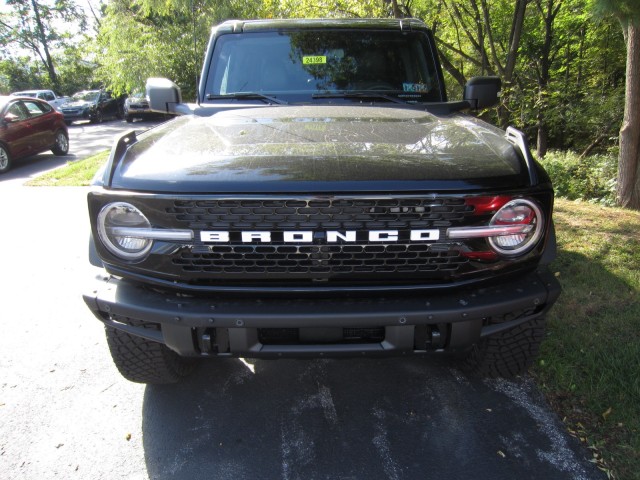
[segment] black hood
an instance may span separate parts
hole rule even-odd
[[[437,189],[458,190],[520,187],[527,183],[528,176],[525,164],[503,132],[465,115],[440,117],[419,109],[390,107],[324,105],[320,106],[281,106],[227,110],[208,117],[185,116],[167,123],[144,134],[128,150],[122,162],[115,168],[111,188],[161,192],[199,193],[329,192],[423,190]]]

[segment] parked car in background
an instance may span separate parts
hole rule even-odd
[[[86,90],[75,93],[71,98],[60,110],[64,116],[65,122],[69,125],[75,121],[88,120],[93,123],[99,123],[108,118],[123,118],[123,107],[124,99],[113,97],[110,92],[102,90]]]
[[[136,91],[129,96],[124,102],[124,117],[127,122],[132,122],[136,119],[144,120],[148,119],[173,118],[173,115],[163,114],[156,112],[150,110],[148,100],[147,100],[145,91]]]
[[[7,96],[0,96],[0,174],[8,171],[15,160],[37,154],[44,151],[51,150],[54,155],[67,155],[69,147],[68,132],[65,124],[63,115],[55,110],[49,103],[35,98]]]
[[[26,91],[15,92],[10,95],[17,96],[37,98],[46,101],[53,106],[56,110],[60,110],[60,107],[66,103],[70,99],[67,96],[63,97],[57,96],[56,93],[51,90],[30,90]]]
[[[127,98],[124,103],[124,117],[127,122],[132,122],[136,118],[144,119],[149,115],[154,114],[150,111],[148,102],[144,92],[135,92]]]

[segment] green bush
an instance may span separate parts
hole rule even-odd
[[[551,151],[540,162],[551,177],[554,187],[557,196],[573,200],[583,200],[610,206],[615,205],[615,196],[618,159],[612,155],[597,155],[581,158],[574,152]]]

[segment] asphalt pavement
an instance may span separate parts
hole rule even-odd
[[[21,184],[59,161],[42,154],[0,177],[0,271],[0,478],[5,480],[80,479],[159,479],[286,479],[396,480],[407,479],[518,479],[586,480],[607,478],[590,461],[591,453],[567,432],[529,377],[514,380],[485,380],[464,375],[444,359],[432,358],[280,360],[212,360],[202,364],[184,383],[174,386],[144,386],[125,381],[112,365],[101,324],[91,315],[80,296],[91,284],[92,271],[87,262],[88,222],[85,203],[87,188],[26,187]],[[71,128],[71,154],[79,158],[94,147],[112,144],[113,129],[126,130],[132,126],[118,121],[102,125]]]

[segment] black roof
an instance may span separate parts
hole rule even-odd
[[[385,18],[387,19],[375,18],[371,19],[339,18],[331,19],[278,19],[256,20],[228,20],[218,25],[215,29],[219,31],[228,31],[236,33],[259,31],[314,29],[368,29],[391,30],[407,31],[416,30],[429,30],[421,20],[411,18],[397,19]]]

